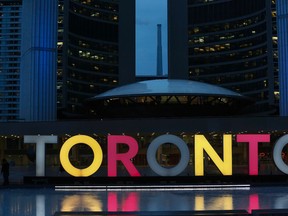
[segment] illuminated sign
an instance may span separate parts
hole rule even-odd
[[[147,154],[147,161],[150,168],[157,174],[161,176],[175,176],[183,172],[189,163],[190,153],[186,143],[180,138],[174,135],[169,135],[165,134],[155,138],[148,147]],[[60,161],[63,167],[70,175],[78,177],[83,176],[92,176],[100,167],[103,160],[103,152],[98,142],[92,137],[84,135],[77,135],[68,139],[63,145],[60,151]],[[133,137],[125,135],[108,135],[107,140],[107,168],[109,178],[117,176],[117,162],[120,161],[131,176],[141,176],[134,164],[132,159],[138,154],[138,143]],[[223,175],[232,175],[232,134],[223,134],[223,157],[221,158],[209,142],[204,135],[198,134],[194,136],[194,168],[196,176],[204,176],[204,152],[208,155]],[[258,175],[258,147],[259,143],[270,143],[270,134],[236,134],[236,142],[241,143],[248,143],[249,175]],[[24,136],[24,143],[37,143],[36,176],[44,176],[43,171],[45,163],[45,143],[57,143],[57,136],[37,136]],[[94,156],[93,162],[87,168],[81,169],[74,167],[71,163],[69,157],[69,152],[73,146],[78,144],[86,144],[92,149]],[[181,158],[177,165],[171,168],[162,167],[157,161],[156,157],[157,149],[165,143],[171,143],[177,146],[181,154]],[[273,152],[273,157],[275,164],[283,173],[288,174],[288,165],[282,160],[282,150],[288,142],[288,135],[285,135],[276,141]],[[129,147],[128,151],[124,153],[117,152],[117,146],[123,144]]]

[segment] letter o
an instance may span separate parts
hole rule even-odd
[[[103,153],[101,148],[98,142],[94,139],[88,136],[84,135],[77,135],[70,138],[65,142],[61,148],[60,153],[60,161],[63,167],[67,172],[73,176],[78,177],[82,176],[85,177],[89,176],[93,174],[98,170],[101,165],[103,158]],[[79,169],[73,166],[70,161],[69,158],[69,152],[71,148],[75,145],[80,144],[78,143],[83,143],[89,146],[92,150],[94,155],[94,158],[90,166],[84,169]],[[96,158],[95,155],[96,155],[98,156]]]
[[[187,166],[189,162],[190,154],[189,155],[189,150],[186,143],[180,138],[174,135],[161,135],[153,140],[149,146],[147,152],[147,161],[151,169],[156,173],[162,176],[175,176],[181,173]],[[158,148],[165,143],[172,143],[177,146],[180,151],[181,155],[181,156],[180,160],[178,164],[172,168],[165,168],[160,165],[159,164],[155,156]]]
[[[281,154],[282,156],[282,151],[285,145],[287,145],[288,141],[288,135],[285,135],[280,138],[280,140],[279,138],[275,144],[275,146],[273,152],[273,158],[275,163],[279,170],[281,170],[283,173],[288,174],[288,166],[282,159]]]

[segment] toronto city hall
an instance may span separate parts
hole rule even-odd
[[[168,75],[158,74],[154,76],[138,77],[135,73],[136,54],[135,35],[136,0],[130,0],[1,0],[0,8],[0,157],[7,159],[13,169],[19,171],[15,181],[25,182],[37,177],[47,177],[48,181],[62,181],[58,176],[59,165],[65,170],[63,177],[76,176],[108,177],[159,176],[168,176],[175,178],[200,176],[205,180],[206,175],[237,180],[234,175],[259,176],[268,179],[272,176],[282,177],[288,174],[288,150],[284,141],[277,141],[286,136],[288,119],[288,76],[287,45],[288,1],[282,0],[167,0],[168,40]],[[98,169],[90,170],[91,164],[96,163],[94,155],[101,152]],[[123,153],[129,160],[119,156]],[[90,171],[84,175],[86,168]]]

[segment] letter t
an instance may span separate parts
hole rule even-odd
[[[24,143],[36,143],[36,176],[45,176],[45,143],[57,143],[57,136],[36,136],[30,135],[28,136],[24,136]]]
[[[249,144],[249,175],[258,175],[258,143],[261,142],[270,142],[270,135],[268,134],[238,134],[236,138],[237,142],[248,142]]]

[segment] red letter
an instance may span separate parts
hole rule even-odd
[[[237,142],[248,142],[249,144],[249,175],[258,175],[258,143],[261,142],[270,142],[270,135],[268,134],[238,134],[236,138]]]
[[[133,138],[129,136],[115,135],[109,135],[108,138],[108,176],[117,176],[117,161],[121,161],[131,176],[140,176],[140,174],[136,168],[133,164],[131,160],[134,156],[135,157],[138,151],[138,145],[137,141]],[[124,153],[117,154],[117,144],[121,144],[125,144],[129,146],[129,148],[128,152]]]

